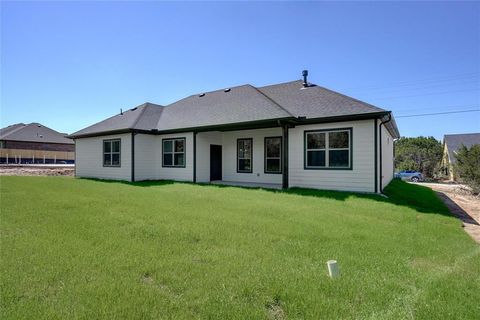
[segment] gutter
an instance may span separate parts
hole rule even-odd
[[[388,115],[390,111],[383,111],[381,112],[367,113],[361,114],[336,116],[316,118],[312,118],[308,119],[304,117],[289,117],[251,121],[247,121],[235,123],[211,125],[196,127],[191,127],[175,129],[159,130],[158,129],[144,130],[129,128],[83,134],[76,135],[74,134],[67,136],[72,139],[79,138],[83,138],[126,133],[132,132],[133,130],[139,133],[159,135],[166,134],[191,132],[222,131],[230,131],[247,129],[278,127],[278,121],[284,121],[289,122],[294,125],[296,124],[300,125],[333,122],[338,122],[356,120],[376,119],[382,116]]]

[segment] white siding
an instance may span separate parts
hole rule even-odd
[[[197,134],[196,142],[197,144],[196,150],[197,152],[197,167],[196,172],[197,178],[197,182],[210,182],[210,144],[218,145],[222,145],[222,132],[202,132]]]
[[[382,188],[386,187],[393,178],[394,172],[394,161],[393,146],[394,142],[392,137],[383,124],[382,126],[381,138],[382,148]]]
[[[269,128],[267,129],[245,130],[223,132],[222,154],[223,170],[223,181],[242,182],[268,183],[281,184],[282,182],[282,174],[264,174],[264,137],[282,136],[281,128]],[[241,138],[253,138],[253,168],[252,173],[237,173],[237,139]]]
[[[75,140],[76,146],[76,176],[81,177],[87,177],[104,179],[125,180],[131,180],[131,133],[126,133],[124,134],[112,135],[96,137],[83,138]],[[121,167],[103,167],[103,140],[108,139],[121,139]]]
[[[137,134],[134,139],[135,139],[135,181],[148,180],[152,180],[156,179],[156,169],[158,165],[161,165],[161,158],[162,157],[158,158],[158,152],[155,150],[162,147],[158,141],[158,136],[153,135],[141,134]]]
[[[355,121],[298,126],[289,130],[289,187],[300,187],[324,189],[369,192],[375,192],[374,159],[374,120],[363,120],[359,121]],[[304,170],[304,130],[329,129],[334,129],[336,128],[352,128],[353,159],[352,166],[352,170]]]
[[[156,140],[153,147],[154,153],[154,159],[157,159],[155,169],[154,179],[165,180],[189,181],[193,181],[193,135],[192,131],[187,133],[178,133],[174,134],[164,135],[155,136]],[[166,167],[162,167],[162,140],[167,138],[185,138],[186,144],[186,164],[185,168]]]

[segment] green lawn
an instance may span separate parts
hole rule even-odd
[[[165,182],[125,183],[56,177],[1,177],[1,319],[271,319],[336,319],[340,318],[385,319],[478,319],[480,314],[480,247],[461,230],[461,222],[453,218],[429,189],[396,181],[386,189],[389,199],[378,196],[346,193],[297,190],[286,192]],[[342,274],[339,279],[329,279],[325,262],[330,259],[338,259]]]

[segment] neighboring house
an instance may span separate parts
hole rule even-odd
[[[471,133],[469,134],[454,134],[444,135],[444,148],[442,160],[441,164],[445,175],[447,175],[450,180],[454,181],[459,178],[455,171],[456,155],[460,147],[463,145],[468,148],[476,144],[480,144],[480,133]]]
[[[135,181],[165,179],[198,182],[222,181],[226,183],[264,185],[275,187],[298,187],[369,192],[379,192],[393,179],[393,140],[400,136],[391,112],[307,82],[305,74],[303,80],[261,87],[245,85],[190,96],[166,106],[146,103],[81,130],[71,135],[76,145],[76,176]]]
[[[61,133],[37,123],[23,124],[25,123],[19,123],[0,129],[0,163],[16,164],[51,163],[74,163],[74,152],[75,148],[73,140],[66,137],[67,134]]]

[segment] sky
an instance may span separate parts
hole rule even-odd
[[[71,133],[127,109],[149,102],[165,105],[189,95],[248,83],[259,86],[301,79],[302,70],[309,69],[309,81],[394,112],[401,136],[433,136],[440,140],[444,134],[480,132],[480,111],[436,115],[403,117],[412,115],[471,110],[480,110],[480,2],[180,2],[1,2],[0,123],[2,127],[15,123],[38,122],[61,132]]]

